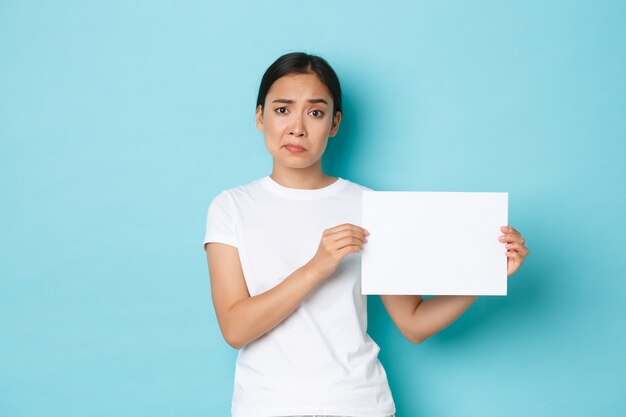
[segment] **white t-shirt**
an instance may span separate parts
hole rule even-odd
[[[259,417],[301,415],[325,415],[371,417],[385,417],[395,413],[395,406],[384,369],[378,358],[379,347],[367,333],[367,296],[360,293],[361,253],[354,253],[346,256],[334,274],[313,290],[289,316],[270,331],[240,349],[236,363],[231,417]],[[214,198],[209,207],[204,242],[220,242],[237,247],[247,287],[251,297],[270,290],[315,256],[324,230],[345,223],[361,225],[361,193],[368,188],[341,178],[325,188],[311,190],[286,188],[267,176],[247,184],[223,191]]]

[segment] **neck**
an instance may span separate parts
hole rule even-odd
[[[275,163],[270,177],[279,184],[289,188],[304,189],[317,189],[325,187],[335,182],[337,178],[328,175],[324,173],[320,164],[316,164],[306,168],[291,168],[280,166]]]

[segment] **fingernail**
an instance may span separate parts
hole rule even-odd
[[[370,234],[369,231],[365,230],[365,234],[368,235]]]

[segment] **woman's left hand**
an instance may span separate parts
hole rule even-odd
[[[504,243],[507,250],[506,252],[507,260],[507,276],[510,276],[516,272],[524,261],[529,252],[528,248],[525,247],[525,240],[517,230],[509,226],[502,226],[500,229],[504,234],[499,237],[499,241]]]

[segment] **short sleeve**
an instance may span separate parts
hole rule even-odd
[[[238,245],[235,225],[234,206],[232,203],[231,198],[227,191],[223,191],[214,198],[209,206],[207,214],[206,227],[204,241],[203,245],[209,242],[217,242],[226,244],[237,247]]]

